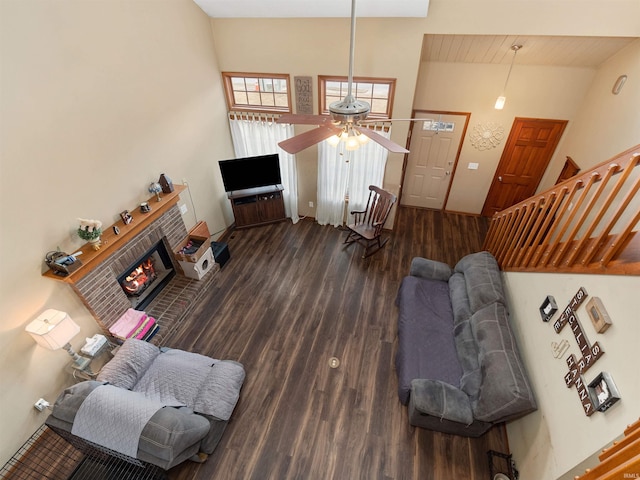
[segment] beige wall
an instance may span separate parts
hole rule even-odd
[[[393,117],[406,119],[413,108],[471,112],[470,129],[478,122],[496,121],[504,125],[507,135],[515,116],[574,119],[595,73],[593,69],[538,67],[515,68],[511,78],[507,105],[501,113],[491,108],[503,84],[507,69],[504,65],[476,65],[420,64],[420,52],[423,34],[430,33],[560,35],[638,35],[638,25],[632,18],[640,13],[640,4],[634,1],[616,1],[601,5],[586,1],[563,2],[539,1],[516,2],[501,0],[431,0],[427,19],[357,19],[354,75],[392,77],[399,79]],[[349,19],[213,19],[212,23],[220,68],[224,71],[252,71],[312,76],[314,80],[314,108],[317,109],[317,74],[347,75],[348,66]],[[480,153],[465,141],[458,170],[452,186],[448,210],[475,213],[480,212],[503,147]],[[308,207],[308,201],[316,201],[317,163],[317,148],[310,148],[298,154],[300,215],[315,216],[315,210]],[[397,193],[402,177],[403,155],[391,154],[387,166],[384,187]],[[408,126],[407,122],[395,122],[392,139],[402,145],[406,144]],[[565,158],[557,154],[552,161],[551,170],[558,172]],[[474,171],[466,169],[468,162],[479,162],[482,168]],[[297,127],[299,132],[308,127]]]
[[[640,103],[640,40],[637,40],[618,53],[599,68],[576,116],[576,120],[567,134],[564,142],[558,149],[558,156],[563,158],[567,155],[571,156],[583,169],[587,169],[604,161],[640,143],[640,115],[637,107]],[[628,76],[626,83],[618,95],[612,94],[611,90],[618,77],[624,74]],[[543,179],[543,184],[548,185],[553,183],[549,177],[557,176],[559,168],[550,172],[547,178]]]
[[[296,76],[313,76],[314,112],[317,113],[317,75],[348,75],[350,21],[343,19],[213,19],[212,22],[219,64],[222,71],[249,71],[271,73],[289,73],[292,79]],[[358,19],[356,29],[356,43],[354,75],[385,77],[397,78],[393,116],[399,118],[408,118],[411,112],[422,39],[422,19]],[[308,201],[316,202],[317,168],[317,147],[311,147],[297,154],[299,207],[301,215],[315,216],[315,210],[308,207]],[[398,192],[401,175],[403,156],[398,154],[389,154],[384,187]],[[393,125],[392,139],[403,146],[406,142],[408,127],[406,122]],[[296,127],[299,133],[310,127]]]
[[[43,350],[24,331],[25,325],[47,307],[67,311],[83,330],[71,343],[78,351],[86,337],[99,331],[93,319],[68,285],[41,277],[44,255],[58,246],[70,253],[82,244],[74,234],[77,217],[96,218],[109,225],[117,220],[120,210],[131,209],[150,195],[145,188],[163,172],[177,182],[188,179],[199,219],[205,219],[213,232],[224,228],[231,220],[215,160],[233,156],[209,19],[191,0],[120,1],[4,0],[0,2],[2,71],[1,94],[1,246],[4,256],[0,270],[0,293],[3,312],[0,327],[0,466],[46,418],[32,407],[40,396],[52,401],[71,378],[64,370],[69,358],[66,352]],[[184,218],[188,228],[196,222],[188,194],[182,194],[189,211]]]
[[[97,218],[109,225],[124,208],[130,209],[147,197],[146,185],[164,171],[177,182],[188,179],[199,219],[205,219],[213,232],[222,229],[232,221],[215,161],[233,156],[220,83],[219,70],[282,71],[295,75],[346,74],[348,20],[210,20],[189,0],[95,0],[1,0],[0,5],[1,104],[0,215],[0,246],[5,257],[0,272],[0,292],[3,315],[0,327],[0,431],[0,460],[2,464],[45,418],[31,406],[41,395],[51,401],[71,379],[63,370],[67,362],[67,353],[43,351],[24,332],[24,326],[46,307],[66,310],[82,326],[82,333],[71,343],[79,349],[85,337],[98,331],[94,321],[69,287],[41,277],[43,255],[57,246],[71,252],[81,244],[73,235],[77,216]],[[587,1],[431,0],[428,19],[371,19],[359,21],[355,73],[399,78],[394,116],[407,117],[412,109],[423,33],[618,35],[639,35],[637,21],[640,11],[638,0],[595,2]],[[311,148],[299,156],[301,214],[315,214],[306,204],[315,200],[316,152]],[[396,190],[401,174],[402,156],[390,156],[385,185]],[[393,139],[402,144],[406,139],[407,125],[395,124]],[[196,223],[188,194],[182,196],[190,211],[184,218],[188,227]],[[523,446],[541,425],[520,432]],[[536,471],[524,449],[515,456]],[[548,444],[535,450],[540,457],[549,458]],[[504,74],[493,68],[487,71],[487,80]],[[473,111],[472,124],[480,108],[461,106],[460,110]],[[538,291],[526,302],[538,305]],[[527,292],[515,292],[518,299],[527,299]]]
[[[508,425],[509,444],[523,479],[557,479],[617,438],[627,425],[636,421],[640,413],[637,400],[640,394],[637,365],[630,359],[640,337],[640,325],[637,321],[637,293],[640,282],[639,277],[585,275],[508,273],[504,276],[509,299],[511,318],[517,329],[520,349],[526,363],[538,402],[538,411]],[[578,317],[585,333],[591,344],[598,342],[606,353],[583,375],[588,384],[602,371],[610,372],[623,399],[605,413],[597,412],[588,418],[584,413],[575,387],[566,388],[563,377],[567,372],[566,357],[572,353],[579,359],[581,355],[569,325],[558,334],[554,332],[552,322],[558,318],[559,312],[548,324],[541,321],[538,309],[547,295],[553,295],[560,309],[564,309],[580,287],[584,287],[590,296],[597,296],[601,299],[614,324],[603,334],[596,333],[583,305],[578,310]],[[569,342],[569,350],[560,358],[554,359],[551,344],[564,339]],[[581,466],[582,474],[585,468],[595,466],[598,461]]]
[[[636,364],[629,362],[630,352],[636,352],[640,329],[637,319],[637,292],[640,286],[640,279],[635,276],[570,275],[509,273],[504,275],[510,300],[512,319],[519,333],[519,343],[532,378],[540,407],[537,412],[507,425],[511,449],[525,480],[542,478],[570,480],[573,475],[597,464],[594,454],[617,438],[628,424],[633,423],[639,416],[637,399],[640,395],[640,384]],[[603,64],[598,70],[563,144],[558,148],[560,155],[570,155],[586,169],[618,153],[640,143],[640,117],[636,108],[640,101],[640,41],[636,41]],[[567,389],[562,378],[566,370],[565,357],[572,352],[579,358],[577,345],[568,327],[556,335],[551,326],[540,321],[538,308],[547,295],[554,295],[560,309],[564,307],[581,286],[591,295],[600,297],[613,321],[613,326],[603,334],[596,334],[583,306],[577,311],[583,328],[592,344],[598,340],[606,353],[585,375],[588,384],[601,371],[610,372],[622,396],[622,401],[603,414],[598,412],[589,417],[584,416],[575,388]],[[552,358],[551,341],[569,340],[570,350],[560,359]],[[626,72],[630,76],[622,92],[616,96],[610,92],[616,77]]]
[[[509,67],[504,65],[423,62],[420,68],[414,104],[416,109],[443,111],[462,111],[471,113],[469,125],[460,155],[446,208],[450,211],[479,214],[481,210],[504,148],[505,143],[515,117],[558,119],[572,121],[580,107],[595,73],[594,69],[517,65],[513,68],[506,93],[507,101],[503,110],[494,110],[495,99],[501,92]],[[504,138],[498,146],[489,150],[479,150],[472,146],[469,137],[475,126],[490,122],[501,126],[504,130]],[[470,162],[478,163],[479,167],[476,171],[467,168]]]

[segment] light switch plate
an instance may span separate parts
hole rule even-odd
[[[474,162],[472,162],[468,164],[468,169],[473,170],[477,170],[479,166],[479,164]]]

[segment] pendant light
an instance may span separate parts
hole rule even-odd
[[[518,51],[522,48],[522,45],[514,44],[509,48],[514,52],[510,67],[505,82],[501,95],[496,100],[494,108],[498,110],[502,110],[506,101],[506,97],[505,95],[507,86],[511,73],[515,60],[516,55]]]

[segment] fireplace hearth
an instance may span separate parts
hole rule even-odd
[[[167,249],[162,239],[161,239],[118,276],[118,282],[124,292],[127,296],[133,308],[140,310],[144,309],[160,292],[169,282],[176,273]]]
[[[175,191],[164,195],[160,203],[153,197],[147,200],[155,205],[150,213],[135,217],[131,223],[124,225],[119,221],[111,227],[118,227],[119,234],[112,228],[103,229],[103,247],[99,250],[92,250],[88,244],[83,246],[82,266],[63,278],[48,269],[42,274],[46,277],[70,285],[106,335],[110,335],[109,328],[133,305],[155,319],[161,330],[152,341],[158,345],[171,337],[214,280],[215,274],[219,269],[216,263],[202,279],[196,280],[179,273],[179,267],[171,252],[179,247],[187,236],[188,232],[177,204],[180,194],[186,187],[174,185]],[[150,256],[149,252],[160,242],[168,253],[168,263],[154,256],[152,262],[156,277],[152,284],[134,290],[130,296],[126,294],[121,282]],[[154,277],[153,273],[145,272],[144,264],[142,270],[146,277]],[[128,281],[136,280],[139,284],[144,279],[136,277]],[[134,284],[126,284],[130,289]],[[164,270],[171,272],[164,275]]]

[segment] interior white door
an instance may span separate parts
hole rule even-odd
[[[468,117],[462,114],[445,114],[422,112],[415,112],[414,118],[424,118],[424,121],[418,121],[413,127],[403,185],[401,204],[406,205],[434,209],[443,209],[464,130]]]

